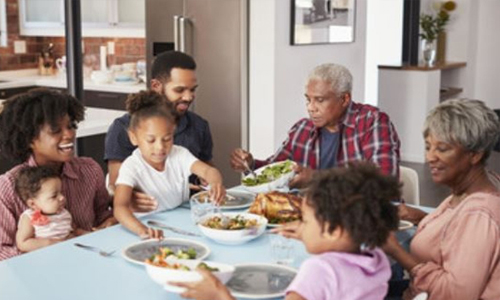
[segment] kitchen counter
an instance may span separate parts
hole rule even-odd
[[[0,72],[0,89],[34,86],[60,88],[66,88],[67,86],[66,77],[58,75],[46,76],[38,75],[38,71],[35,69],[26,69],[28,70],[5,71]],[[89,80],[85,80],[83,85],[85,90],[99,91],[119,93],[135,93],[141,90],[146,90],[146,83],[130,84],[121,84],[117,83],[101,84],[96,84]]]

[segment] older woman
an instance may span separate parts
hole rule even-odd
[[[116,223],[109,208],[110,199],[105,186],[103,173],[99,165],[90,158],[74,157],[74,151],[76,135],[76,124],[84,118],[84,108],[78,100],[69,95],[45,89],[38,89],[6,100],[0,116],[0,150],[2,154],[22,163],[0,176],[0,261],[21,253],[15,246],[15,237],[19,218],[27,206],[14,191],[14,181],[21,168],[28,166],[51,166],[59,172],[61,177],[63,194],[67,200],[67,209],[71,214],[77,227],[89,231],[97,227],[104,227]],[[58,242],[59,240],[46,239],[44,245],[48,245]]]
[[[500,123],[495,113],[478,100],[451,100],[442,103],[432,110],[427,117],[424,129],[426,152],[426,158],[431,170],[431,176],[435,182],[450,187],[451,195],[442,202],[436,210],[425,217],[420,223],[408,253],[401,247],[393,236],[389,240],[384,250],[410,272],[412,280],[409,287],[403,295],[403,299],[411,299],[420,292],[427,292],[431,299],[500,299],[500,192],[491,181],[485,169],[485,163],[500,133]]]

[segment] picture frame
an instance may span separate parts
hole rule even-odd
[[[354,42],[355,32],[355,22],[356,0],[291,0],[291,18],[290,45],[330,44],[331,43],[349,43]]]

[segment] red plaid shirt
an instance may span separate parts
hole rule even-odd
[[[94,227],[100,224],[108,218],[112,216],[112,212],[109,208],[110,198],[106,189],[102,170],[96,162],[89,158],[75,157],[71,161],[64,164],[61,177],[62,183],[62,192],[66,198],[66,209],[71,213],[73,220],[77,227],[90,231]],[[31,156],[28,161],[13,168],[6,173],[0,176],[0,261],[21,254],[16,246],[15,239],[19,217],[28,207],[18,196],[14,188],[14,181],[17,175],[22,168],[28,166],[36,166],[35,160]]]
[[[336,162],[336,166],[347,166],[348,162],[359,161],[371,161],[380,167],[382,173],[399,176],[399,152],[400,142],[395,129],[388,116],[373,106],[351,102],[339,125],[340,137]],[[313,169],[319,169],[320,151],[320,128],[315,127],[309,119],[304,118],[297,122],[290,130],[287,138],[275,154],[265,160],[255,160],[255,167],[257,168],[273,162],[289,159]]]

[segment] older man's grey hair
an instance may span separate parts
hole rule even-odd
[[[352,76],[349,70],[345,67],[341,65],[330,63],[326,64],[322,64],[314,68],[310,73],[306,84],[313,80],[319,80],[327,82],[331,84],[331,88],[335,93],[338,98],[346,93],[351,93],[352,89]]]
[[[489,108],[480,100],[464,99],[451,99],[443,102],[430,111],[425,121],[423,134],[426,138],[430,133],[437,139],[447,143],[458,144],[463,147],[466,151],[475,152],[485,152],[482,161],[484,164],[500,135],[500,122],[495,112]]]

